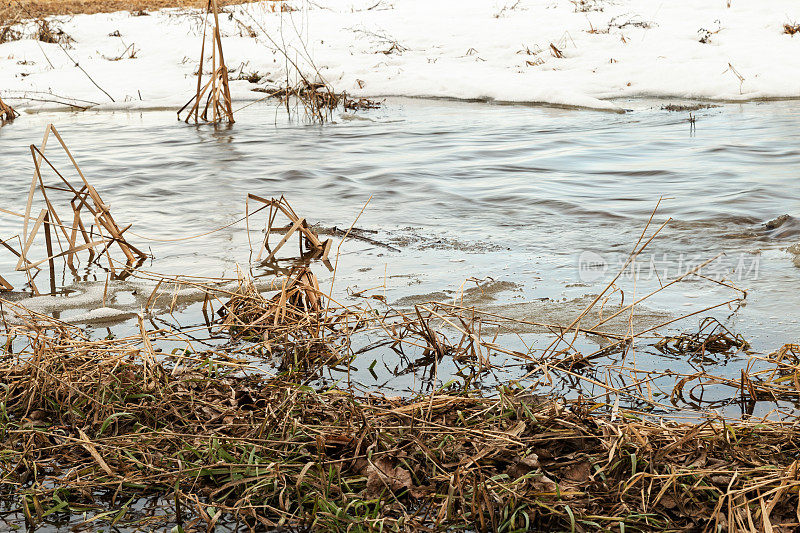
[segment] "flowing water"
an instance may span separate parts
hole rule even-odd
[[[770,231],[764,224],[783,214],[800,215],[800,131],[798,102],[732,104],[698,111],[695,127],[688,123],[686,113],[664,112],[656,102],[627,101],[633,111],[621,115],[575,110],[427,100],[390,100],[381,110],[344,116],[325,126],[292,123],[272,106],[253,106],[240,113],[236,125],[228,129],[186,126],[170,112],[43,114],[27,116],[0,131],[2,207],[22,212],[33,169],[29,144],[39,144],[46,123],[54,122],[88,177],[122,224],[133,222],[132,234],[159,240],[128,238],[148,247],[154,258],[150,270],[195,275],[228,275],[248,261],[247,233],[243,223],[195,240],[169,240],[206,232],[243,217],[247,192],[269,197],[285,194],[298,213],[325,226],[348,227],[371,197],[357,227],[380,231],[373,236],[388,247],[355,242],[344,247],[338,283],[355,290],[384,284],[388,300],[437,291],[455,291],[470,277],[515,283],[513,294],[493,295],[501,300],[570,299],[599,291],[635,243],[661,197],[651,231],[668,217],[672,219],[641,257],[657,268],[659,275],[639,275],[640,291],[657,278],[671,278],[697,262],[725,253],[710,276],[725,272],[749,293],[747,310],[737,317],[741,332],[771,345],[796,339],[800,274],[786,248],[800,241],[800,223],[792,219]],[[671,311],[688,303],[712,302],[714,285],[689,283],[667,301],[651,300],[653,306]],[[580,270],[581,254],[599,255],[609,268],[605,272]],[[0,233],[5,239],[20,232],[20,220],[0,213]],[[2,272],[12,278],[13,262],[8,252],[0,256]],[[104,279],[105,273],[89,273],[89,278]]]
[[[172,111],[28,114],[0,131],[2,196],[0,208],[23,212],[33,168],[29,144],[39,144],[45,125],[54,122],[84,171],[122,225],[134,223],[127,237],[153,255],[144,268],[158,273],[234,277],[239,269],[259,276],[259,267],[250,268],[250,241],[259,237],[258,229],[238,221],[244,215],[247,192],[270,198],[285,195],[299,214],[324,227],[348,228],[364,208],[355,225],[370,239],[349,239],[340,249],[334,292],[346,303],[355,301],[353,294],[368,289],[400,307],[430,300],[458,300],[520,319],[567,323],[610,281],[653,217],[647,235],[671,219],[640,256],[638,275],[619,278],[612,301],[629,303],[704,261],[724,254],[702,272],[708,279],[691,278],[651,297],[637,309],[635,320],[645,327],[697,312],[666,331],[695,331],[701,318],[713,315],[764,352],[798,340],[800,332],[800,272],[788,248],[800,241],[800,187],[800,104],[794,102],[728,104],[695,111],[696,122],[690,125],[685,112],[666,112],[657,101],[628,101],[628,114],[434,100],[390,99],[380,110],[338,116],[334,122],[322,126],[293,122],[272,105],[253,106],[238,114],[236,124],[229,128],[193,127],[177,121]],[[102,305],[133,313],[140,303],[131,284],[114,283],[104,298],[106,271],[88,267],[78,279],[63,271],[57,283],[84,297],[40,298],[39,309],[73,320]],[[391,353],[383,353],[377,374],[362,369],[356,376],[365,386],[413,390],[415,377],[393,377]],[[689,372],[695,363],[643,352],[638,363],[652,369],[672,364],[676,371]],[[21,293],[26,279],[14,271],[15,257],[0,248],[0,271]],[[0,239],[21,233],[20,218],[0,212]],[[747,291],[746,307],[705,309],[738,296],[727,284]],[[746,357],[714,362],[721,372],[736,377]],[[118,331],[136,330],[123,313],[113,321]],[[177,320],[194,320],[198,311],[190,306]],[[323,287],[332,280],[327,269],[317,268]],[[516,335],[505,335],[512,346]]]

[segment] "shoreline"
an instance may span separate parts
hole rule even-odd
[[[434,102],[439,101],[470,104],[474,103],[498,106],[538,107],[567,110],[601,112],[616,114],[623,114],[636,110],[628,109],[625,104],[631,102],[645,102],[662,107],[664,111],[679,113],[685,109],[667,109],[671,105],[688,108],[685,111],[696,111],[728,105],[779,102],[800,102],[800,96],[774,97],[743,99],[726,99],[690,98],[660,94],[621,98],[608,100],[609,103],[616,105],[619,109],[608,109],[556,104],[547,102],[529,101],[503,101],[469,98],[425,96],[408,96],[389,94],[370,96],[373,101],[397,99],[421,100]],[[89,112],[104,113],[127,112],[175,112],[179,106],[178,102],[160,103],[149,101],[90,105],[86,107],[66,104],[31,106],[25,106],[25,102],[31,102],[30,98],[22,96],[9,96],[0,91],[5,101],[14,102],[21,114]],[[255,92],[255,96],[245,97],[241,96],[231,98],[234,104],[253,104],[269,100]],[[272,97],[277,101],[279,97]],[[279,102],[275,105],[284,105]]]

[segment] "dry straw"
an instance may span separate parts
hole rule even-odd
[[[167,329],[148,330],[141,321],[136,336],[91,340],[75,327],[3,300],[10,319],[4,322],[5,348],[0,364],[2,412],[0,465],[6,486],[13,487],[30,528],[50,517],[100,500],[120,511],[106,512],[108,522],[126,524],[130,499],[158,493],[174,508],[159,519],[182,524],[185,530],[207,530],[234,520],[254,530],[284,527],[330,531],[353,529],[420,531],[516,531],[527,530],[607,531],[789,531],[798,526],[797,427],[792,423],[709,420],[698,424],[658,423],[629,411],[617,418],[601,413],[593,402],[544,398],[516,386],[502,386],[488,396],[469,389],[450,388],[401,400],[341,387],[315,389],[304,385],[319,364],[297,365],[297,359],[310,352],[295,338],[272,339],[287,361],[280,377],[244,364],[224,349],[188,348],[169,356],[158,354],[158,343],[194,338],[194,334]],[[397,349],[407,351],[419,346],[433,358],[466,358],[493,348],[465,315],[425,312],[422,307],[390,328]],[[319,311],[324,297],[313,284],[282,288],[277,299],[264,299],[243,287],[225,305],[242,323],[259,314],[273,316],[277,300],[288,302],[279,327],[306,329],[324,316]],[[798,397],[799,348],[791,345],[766,358],[779,371],[742,377],[783,400]],[[360,316],[360,325],[350,317],[322,324],[345,339],[376,320]],[[461,342],[447,342],[442,317],[466,331]],[[316,347],[334,353],[343,348],[328,337]],[[145,527],[157,527],[149,516]]]
[[[256,258],[272,265],[292,235],[299,235],[300,249],[284,277],[265,287],[241,275],[233,286],[191,281],[203,294],[204,328],[148,327],[142,315],[133,333],[99,339],[74,326],[0,297],[0,471],[5,492],[32,529],[66,512],[145,531],[179,525],[185,532],[239,524],[251,530],[378,531],[795,531],[800,525],[799,429],[790,412],[763,419],[725,419],[707,409],[739,405],[750,414],[761,401],[788,407],[800,399],[800,347],[791,344],[770,355],[747,354],[748,343],[712,319],[702,321],[698,331],[654,341],[650,336],[656,328],[743,300],[742,291],[724,282],[738,297],[640,330],[605,331],[611,320],[634,311],[640,303],[690,276],[703,279],[697,267],[614,311],[605,305],[619,278],[664,227],[647,234],[652,217],[616,278],[568,325],[532,322],[494,314],[460,303],[425,302],[403,310],[363,293],[358,304],[345,306],[321,290],[310,262],[325,261],[331,248],[285,200],[249,195],[244,220],[260,210],[269,210]],[[143,255],[127,241],[94,188],[89,185],[57,131],[50,126],[41,148],[31,147],[36,169],[26,207],[18,265],[29,271],[85,249],[117,266],[109,251],[113,245],[129,262]],[[691,361],[749,356],[739,377],[638,370],[625,363],[635,343],[640,351],[648,341],[657,351]],[[420,391],[401,398],[362,391],[349,374],[365,358],[396,362],[395,376],[422,373]],[[520,350],[503,344],[500,333],[524,324],[552,332],[552,341],[545,348]],[[44,154],[49,134],[53,134],[82,180],[74,187]],[[133,501],[154,496],[161,498],[162,512],[138,518]],[[586,333],[605,340],[601,349],[585,355],[576,347],[577,335]],[[56,192],[71,199],[73,223],[66,226],[57,212]],[[528,375],[484,386],[484,379],[514,366]],[[37,261],[30,258],[35,235],[44,230],[48,257]],[[580,392],[571,398],[540,395],[558,384]],[[442,385],[438,369],[444,364],[457,368],[459,379]],[[147,279],[158,281],[146,309],[164,281],[180,286],[183,280],[147,273]],[[62,180],[59,186],[47,185],[40,172],[45,164]],[[31,214],[37,190],[46,204],[37,218]],[[696,415],[694,423],[669,422],[669,414]],[[327,385],[319,379],[334,369],[341,381]],[[51,248],[60,231],[66,243],[58,255]],[[588,322],[600,306],[606,317]],[[269,241],[275,233],[284,234],[276,246]],[[85,211],[94,218],[90,228],[84,222]],[[669,391],[657,399],[652,387]],[[261,204],[251,214],[249,202]]]
[[[250,193],[247,196],[247,215],[249,219],[249,202],[252,201],[269,207],[269,212],[265,238],[260,246],[256,261],[260,262],[264,251],[269,252],[263,262],[265,264],[274,262],[277,253],[296,232],[299,236],[300,256],[309,259],[317,259],[327,264],[332,242],[329,238],[322,242],[316,233],[311,230],[306,219],[298,216],[284,197],[267,199]],[[269,242],[269,238],[272,233],[284,233],[283,238],[271,249]],[[275,227],[276,218],[279,213],[285,216],[289,222],[286,227]]]

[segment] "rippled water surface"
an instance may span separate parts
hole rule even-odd
[[[172,242],[168,240],[205,232],[242,217],[246,192],[273,197],[284,193],[299,213],[326,226],[348,227],[370,197],[357,226],[380,231],[378,239],[401,251],[357,243],[343,249],[342,289],[386,284],[389,299],[460,287],[467,277],[507,280],[517,284],[516,298],[572,298],[601,289],[620,259],[635,243],[661,197],[651,230],[669,217],[673,218],[643,256],[670,278],[689,265],[725,252],[719,263],[742,288],[750,289],[747,310],[737,317],[739,328],[769,344],[796,339],[800,274],[785,249],[800,240],[800,225],[792,219],[776,230],[766,230],[764,223],[783,214],[800,215],[800,105],[796,102],[731,104],[698,111],[694,129],[683,112],[664,112],[656,102],[629,101],[630,113],[616,114],[549,108],[419,100],[391,100],[380,110],[340,117],[334,123],[321,126],[290,122],[272,106],[253,106],[240,113],[233,128],[192,127],[176,121],[172,112],[30,114],[1,130],[3,207],[22,211],[32,172],[29,144],[39,143],[46,123],[55,123],[89,178],[122,223],[134,222],[132,233],[155,240],[142,240],[156,258],[148,266],[160,272],[208,275],[227,274],[248,260],[247,234],[242,223],[196,240]],[[652,299],[649,304],[666,309],[712,301],[716,288],[689,282],[677,296]],[[586,250],[599,254],[609,267],[605,275],[591,280],[580,276],[579,259]],[[20,232],[19,219],[0,214],[0,230],[5,238]],[[14,265],[7,254],[0,257],[5,273]],[[641,288],[657,281],[653,275],[640,279]]]

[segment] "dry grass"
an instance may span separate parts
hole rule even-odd
[[[478,375],[492,370],[492,353],[505,353],[549,374],[599,381],[591,358],[574,351],[566,333],[580,324],[558,329],[553,344],[539,355],[510,351],[480,333],[495,330],[479,311],[452,304],[418,304],[412,312],[375,312],[368,306],[343,307],[321,291],[308,267],[296,267],[268,298],[252,280],[241,278],[237,289],[205,287],[212,318],[207,326],[228,334],[233,344],[214,349],[191,331],[147,328],[140,318],[137,334],[122,338],[91,339],[79,328],[0,299],[4,315],[0,325],[0,472],[8,494],[31,528],[65,514],[94,509],[86,518],[149,530],[180,523],[183,531],[203,531],[234,521],[255,531],[283,527],[324,531],[529,531],[793,531],[798,525],[798,466],[800,429],[793,423],[732,421],[711,417],[697,424],[656,423],[629,409],[612,409],[598,400],[545,398],[513,383],[483,393],[471,386]],[[308,387],[323,366],[350,367],[364,350],[349,346],[354,333],[368,329],[412,368],[427,366],[434,377],[439,363],[450,358],[472,371],[472,378],[405,399],[361,392],[342,383],[329,387]],[[674,385],[673,402],[685,407],[700,387],[724,386],[744,404],[761,400],[794,401],[800,396],[800,348],[790,345],[761,359],[761,371],[749,363],[738,380],[704,374],[685,376]],[[661,344],[672,353],[695,357],[740,350],[744,342],[714,322],[704,321],[698,333],[678,336]],[[155,495],[171,506],[139,525],[130,502]],[[302,219],[282,200],[262,203],[286,208],[299,229]],[[263,358],[280,361],[276,372],[263,365]],[[187,347],[170,352],[160,348],[178,341]],[[278,210],[273,208],[265,224],[271,229]],[[606,384],[606,396],[624,392]],[[643,404],[653,400],[629,388]]]
[[[207,7],[207,0],[22,0],[26,10],[32,14],[25,16],[42,17],[52,15],[67,15],[101,13],[121,11],[141,12],[167,8],[197,8],[201,9]],[[21,9],[16,0],[3,0],[0,4],[0,21],[20,16]],[[219,0],[220,6],[248,3],[254,0]]]
[[[794,531],[797,526],[799,429],[795,424],[709,421],[699,424],[655,423],[629,413],[622,417],[597,413],[592,403],[545,399],[508,385],[487,396],[468,389],[453,388],[402,400],[338,387],[317,390],[303,385],[309,368],[289,363],[277,378],[233,359],[224,351],[186,349],[167,357],[156,350],[159,341],[180,338],[180,331],[148,331],[140,320],[138,334],[127,338],[90,340],[77,328],[2,301],[17,317],[4,325],[5,347],[0,354],[0,473],[31,528],[54,516],[105,503],[113,508],[104,521],[125,525],[131,499],[157,493],[174,504],[170,513],[159,513],[161,521],[182,524],[185,531],[211,530],[218,524],[234,520],[253,529],[284,527],[328,531],[465,531],[724,531],[745,530]],[[798,347],[788,346],[770,357],[782,370],[771,392],[787,398],[797,396]],[[423,334],[401,337],[402,344],[425,343],[429,352],[451,357],[433,323],[420,317],[405,323]],[[296,359],[299,345],[288,339],[279,344]],[[261,302],[265,310],[275,304],[274,300]]]
[[[0,98],[0,125],[4,124],[5,122],[9,122],[14,120],[19,114],[9,105],[4,102]]]

